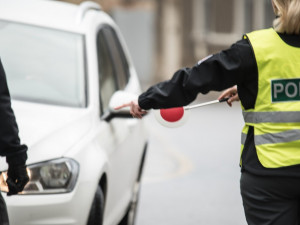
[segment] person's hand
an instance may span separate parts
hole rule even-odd
[[[131,101],[122,105],[116,107],[113,109],[118,110],[126,107],[130,107],[130,113],[132,116],[136,118],[140,118],[141,119],[143,115],[144,115],[148,112],[144,110],[138,105],[138,101],[136,100],[132,100],[134,101]]]
[[[9,196],[17,194],[22,191],[27,183],[28,183],[29,179],[25,165],[21,166],[20,165],[18,166],[9,166],[8,173],[7,172],[8,177],[6,181],[9,190],[7,194]]]
[[[231,107],[232,106],[232,102],[237,101],[239,101],[240,100],[238,94],[237,90],[237,86],[234,86],[224,91],[218,98],[218,100],[219,100],[223,98],[230,98],[227,100],[227,104]]]

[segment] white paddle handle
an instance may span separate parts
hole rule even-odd
[[[198,105],[186,106],[183,108],[186,110],[188,110],[204,106],[213,104],[227,101],[229,98],[222,98],[224,99],[210,101],[208,102],[197,104]]]

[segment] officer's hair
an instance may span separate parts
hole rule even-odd
[[[295,34],[300,34],[300,0],[272,0],[276,17],[276,18],[273,22],[274,29],[278,32],[280,33]]]

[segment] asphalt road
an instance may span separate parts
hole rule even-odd
[[[240,170],[239,165],[240,143],[240,134],[243,124],[239,103],[235,103],[231,109],[225,102],[192,110],[186,124],[178,128],[166,128],[157,123],[152,113],[144,119],[149,131],[149,148],[142,183],[142,187],[137,218],[137,225],[233,225],[246,225],[239,188]],[[194,104],[214,99],[217,95],[211,95],[192,103]]]

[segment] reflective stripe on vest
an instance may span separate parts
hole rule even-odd
[[[264,167],[271,168],[276,168],[296,165],[300,164],[300,59],[300,48],[293,47],[286,44],[273,29],[267,29],[250,33],[246,35],[253,49],[258,69],[258,91],[254,109],[243,110],[243,115],[246,127],[253,126],[254,130],[254,139],[257,155],[260,162]],[[242,133],[242,147],[245,143],[248,131]]]
[[[241,139],[241,144],[244,145],[246,141],[247,136],[248,135],[242,132]]]
[[[249,112],[243,111],[243,113],[244,121],[247,123],[266,123],[270,122],[275,123],[300,123],[300,112],[296,111],[291,111],[263,112]]]
[[[256,146],[261,145],[268,144],[283,143],[295,141],[300,140],[300,130],[288,130],[286,131],[277,133],[258,135],[255,136],[255,144]],[[300,151],[300,147],[299,145],[299,149]]]

